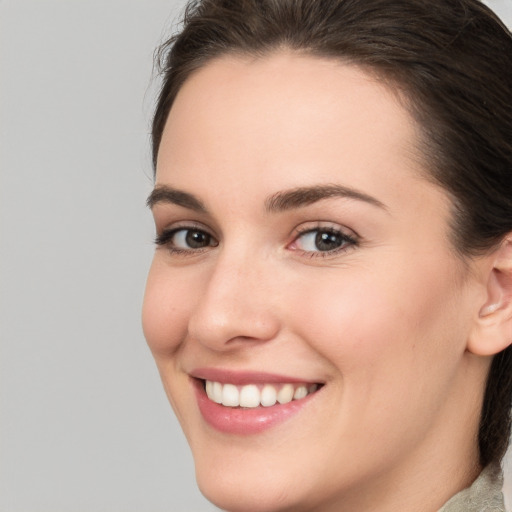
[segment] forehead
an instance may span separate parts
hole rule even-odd
[[[281,52],[263,57],[227,56],[213,60],[190,76],[176,97],[164,130],[157,165],[157,182],[180,181],[190,182],[200,176],[201,186],[232,183],[234,176],[250,190],[265,188],[267,195],[279,189],[321,182],[333,182],[333,176],[352,187],[366,189],[370,193],[400,169],[409,172],[411,179],[419,179],[422,174],[417,151],[417,126],[394,92],[381,81],[355,66],[342,63],[336,60],[286,52]],[[395,185],[402,188],[403,180],[398,180]]]

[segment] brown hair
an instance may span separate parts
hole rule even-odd
[[[452,234],[455,247],[462,257],[481,253],[495,247],[512,228],[512,35],[495,14],[478,0],[205,0],[190,2],[186,10],[182,31],[161,46],[158,56],[163,83],[153,119],[152,134],[153,163],[155,167],[164,125],[178,91],[189,75],[213,58],[230,53],[260,55],[282,48],[343,60],[371,71],[399,90],[422,131],[421,145],[430,178],[442,186],[453,199]],[[507,448],[510,434],[512,395],[512,346],[494,357],[488,379],[479,432],[480,457],[482,465],[501,460]]]

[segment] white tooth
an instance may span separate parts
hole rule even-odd
[[[207,395],[210,400],[213,400],[213,394],[212,389],[213,385],[212,381],[210,381],[206,380],[205,390]]]
[[[239,392],[236,386],[231,384],[224,384],[222,390],[222,405],[232,407],[236,407],[240,405],[239,398]]]
[[[235,407],[239,406],[247,408],[254,408],[260,405],[267,407],[273,406],[278,402],[282,404],[286,404],[293,400],[299,400],[316,391],[318,388],[318,384],[306,385],[300,385],[296,388],[291,384],[284,384],[277,393],[276,386],[269,384],[264,385],[261,391],[261,393],[257,385],[252,384],[240,387],[240,391],[234,384],[223,384],[217,382],[206,380],[205,385],[206,394],[210,400],[228,407]]]
[[[252,408],[260,406],[260,393],[258,387],[255,385],[246,385],[241,388],[240,393],[240,406],[245,407]]]
[[[212,385],[212,400],[217,403],[220,404],[222,403],[222,384],[218,382],[213,382]]]
[[[292,401],[293,397],[294,391],[293,385],[289,384],[285,384],[279,391],[277,394],[277,401],[281,404],[285,404]]]
[[[267,407],[275,405],[277,398],[277,393],[275,387],[271,385],[267,384],[263,388],[261,392],[261,397],[260,401],[262,406]]]
[[[304,398],[308,395],[308,391],[306,387],[302,385],[298,387],[297,388],[294,393],[293,398],[296,400]]]

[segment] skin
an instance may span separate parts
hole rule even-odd
[[[444,191],[427,180],[416,146],[418,130],[408,113],[388,88],[358,68],[330,60],[282,52],[262,58],[225,57],[212,61],[190,77],[179,92],[166,125],[158,157],[156,187],[167,186],[196,196],[207,212],[158,200],[152,207],[157,233],[173,228],[198,229],[212,236],[212,244],[194,250],[175,237],[157,248],[148,279],[143,312],[143,328],[170,401],[192,448],[201,492],[221,508],[232,511],[435,511],[459,490],[468,486],[479,472],[476,438],[485,380],[491,358],[489,354],[475,355],[470,345],[481,308],[488,299],[488,260],[461,262],[449,240],[450,199]],[[287,421],[261,433],[247,436],[221,433],[208,426],[199,412],[189,373],[199,367],[269,372],[325,384],[306,407]],[[377,204],[351,197],[332,197],[281,211],[267,211],[268,198],[294,188],[336,184],[375,198]],[[345,243],[337,252],[320,251],[298,230],[335,229],[357,240]]]

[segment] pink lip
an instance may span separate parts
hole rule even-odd
[[[243,371],[245,372],[212,368],[198,368],[189,373],[191,376],[197,379],[207,380],[224,383],[230,383],[236,385],[240,385],[264,383],[296,383],[313,384],[318,382],[301,379],[288,376],[261,372]]]
[[[248,409],[226,407],[209,400],[204,389],[203,379],[226,383],[231,383],[237,385],[265,383],[304,383],[304,380],[292,379],[288,377],[271,374],[248,372],[241,373],[235,372],[229,372],[213,369],[203,369],[194,371],[192,380],[194,387],[199,409],[205,421],[213,428],[223,433],[239,435],[247,435],[261,433],[285,421],[295,415],[315,397],[316,393],[309,395],[302,399],[292,401],[286,404],[279,404],[269,407],[260,407]]]

